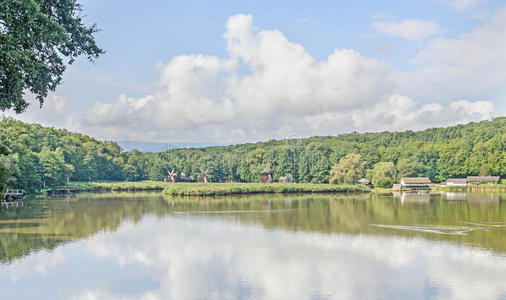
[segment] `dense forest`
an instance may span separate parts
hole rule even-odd
[[[135,150],[126,152],[115,142],[97,140],[88,136],[33,124],[28,124],[9,118],[4,118],[0,123],[0,145],[8,150],[0,154],[1,171],[6,185],[11,188],[21,188],[31,192],[46,187],[64,184],[68,181],[114,181],[163,180],[170,169],[191,176],[206,168],[211,181],[227,181],[258,182],[260,173],[268,162],[276,171],[274,180],[288,173],[292,174],[295,182],[323,183],[345,181],[348,175],[353,180],[364,176],[385,187],[404,176],[427,176],[434,182],[443,181],[450,177],[464,177],[470,175],[495,175],[506,176],[506,116],[492,120],[444,128],[434,128],[421,131],[388,132],[359,134],[353,133],[334,136],[303,138],[214,147],[175,149],[157,153],[145,153]],[[347,171],[354,172],[347,175]]]

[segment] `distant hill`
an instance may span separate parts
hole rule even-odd
[[[360,176],[370,177],[372,171],[378,163],[387,163],[391,171],[391,181],[397,181],[401,177],[420,176],[429,177],[432,182],[440,182],[452,177],[460,178],[472,175],[497,175],[506,178],[506,116],[492,120],[441,128],[433,128],[415,132],[410,130],[400,132],[354,133],[286,140],[279,140],[223,146],[215,146],[209,143],[159,143],[136,141],[126,141],[120,142],[100,141],[85,135],[5,118],[0,121],[0,143],[9,149],[10,155],[0,155],[0,175],[10,188],[19,188],[27,190],[36,190],[43,187],[62,185],[68,181],[110,181],[163,180],[169,170],[193,176],[205,169],[211,176],[211,181],[228,181],[257,182],[267,163],[277,171],[274,176],[275,181],[290,172],[296,182],[328,183],[331,168],[348,154],[359,154],[363,165]]]
[[[160,152],[172,149],[191,148],[200,148],[212,146],[216,146],[221,145],[216,143],[201,143],[179,142],[152,142],[129,140],[131,141],[120,141],[116,142],[126,151],[137,150],[144,152]]]
[[[290,172],[296,182],[329,183],[330,169],[349,153],[360,154],[365,169],[361,175],[370,179],[375,165],[381,162],[391,164],[393,169],[391,176],[393,181],[398,181],[400,177],[429,177],[432,182],[441,182],[452,177],[464,177],[472,175],[497,175],[506,178],[506,117],[498,117],[491,121],[483,121],[441,128],[432,128],[421,131],[408,130],[400,132],[352,133],[329,136],[318,136],[300,139],[282,140],[193,149],[173,149],[158,153],[147,153],[153,173],[163,174],[165,170],[174,168],[176,172],[191,174],[199,172],[200,168],[208,169],[213,181],[242,181],[251,182],[258,181],[260,173],[268,163],[277,171],[274,180]]]

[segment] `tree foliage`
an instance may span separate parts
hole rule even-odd
[[[356,184],[361,177],[363,176],[365,163],[361,159],[361,155],[359,154],[351,153],[340,159],[339,163],[333,166],[330,172],[330,183],[333,184],[343,183],[350,184]]]
[[[13,109],[18,113],[23,112],[29,104],[24,97],[25,89],[35,95],[41,106],[49,91],[54,91],[57,85],[61,82],[63,73],[66,68],[66,63],[72,64],[77,56],[85,55],[91,62],[105,52],[95,44],[94,35],[99,29],[94,25],[88,26],[83,23],[81,14],[82,10],[81,5],[74,0],[0,0],[0,110]]]
[[[372,184],[376,187],[388,188],[392,187],[396,176],[394,164],[391,162],[377,162],[372,170],[372,176],[371,180]]]
[[[56,130],[52,128],[47,128],[34,124],[28,124],[9,118],[4,118],[0,123],[0,145],[8,145],[10,154],[6,157],[16,155],[16,166],[6,165],[0,159],[0,167],[13,177],[8,183],[9,187],[25,189],[29,191],[43,188],[44,182],[48,186],[63,185],[67,181],[67,177],[71,180],[77,181],[100,180],[124,180],[123,168],[130,154],[124,153],[116,143],[98,141],[90,137],[69,132],[65,130]]]

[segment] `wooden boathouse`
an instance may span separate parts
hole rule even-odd
[[[401,178],[400,183],[401,191],[402,189],[417,190],[430,190],[430,186],[431,182],[429,178],[427,177],[403,177],[405,178]]]

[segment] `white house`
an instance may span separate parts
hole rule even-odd
[[[467,184],[467,179],[465,178],[450,178],[446,180],[445,185],[448,186],[466,186]]]

